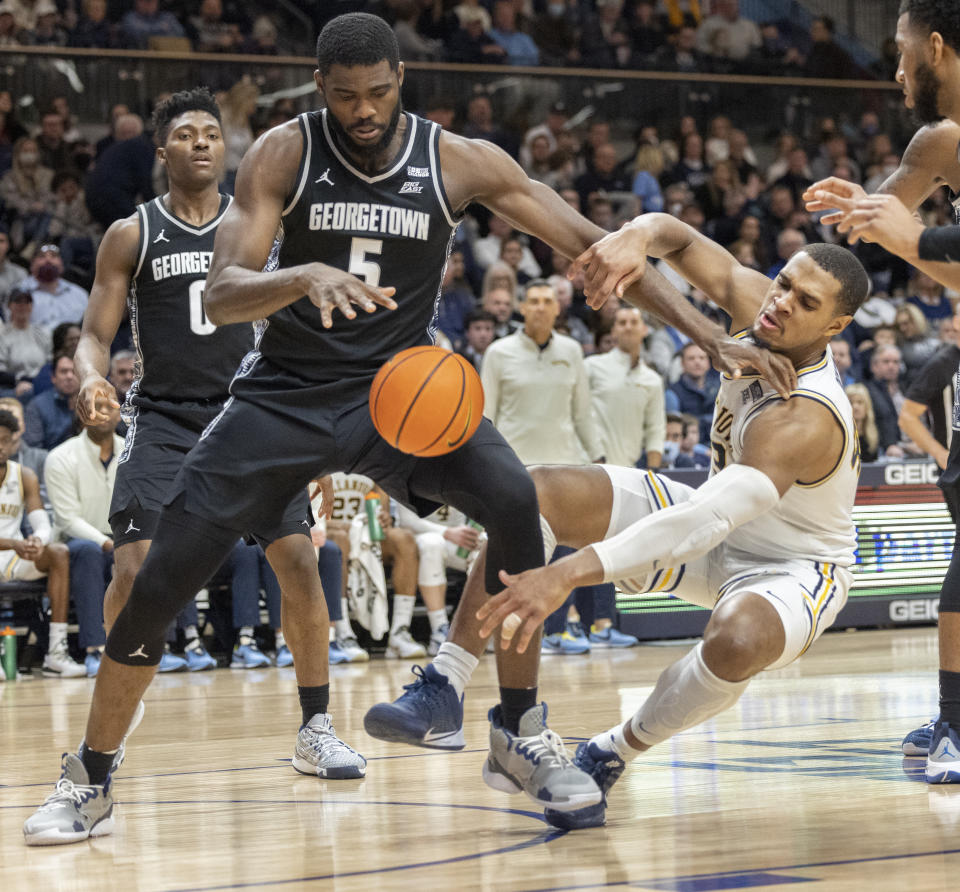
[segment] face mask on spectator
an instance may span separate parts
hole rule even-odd
[[[551,17],[559,17],[563,16],[566,10],[566,4],[561,2],[562,3],[552,3],[548,4],[548,12]]]
[[[662,456],[665,465],[669,465],[673,463],[679,453],[679,444],[675,441],[665,441],[664,443]]]
[[[47,262],[39,265],[36,271],[36,279],[40,282],[54,282],[59,276],[59,266],[55,263]]]
[[[22,164],[29,165],[36,164],[39,160],[39,154],[35,152],[25,152],[20,154],[20,161]]]

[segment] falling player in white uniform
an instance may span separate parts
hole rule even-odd
[[[650,213],[592,246],[574,265],[584,270],[588,297],[613,294],[642,275],[646,256],[660,257],[731,314],[732,330],[788,357],[796,367],[799,382],[786,401],[760,377],[723,378],[711,432],[713,462],[709,480],[696,490],[650,472],[619,467],[534,469],[545,539],[581,549],[558,563],[513,576],[500,572],[507,589],[478,611],[486,635],[502,623],[501,636],[523,651],[537,627],[574,586],[611,582],[633,592],[666,592],[714,610],[701,643],[662,673],[654,691],[633,717],[579,746],[575,761],[607,792],[632,757],[732,706],[757,672],[787,665],[801,655],[833,621],[847,599],[856,542],[852,511],[860,465],[858,441],[850,409],[827,343],[847,325],[870,289],[866,271],[848,250],[834,245],[810,245],[791,259],[774,281],[741,265],[722,248],[671,216]],[[546,812],[549,822],[567,828],[603,823],[605,801],[577,812]]]

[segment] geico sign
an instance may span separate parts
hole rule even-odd
[[[915,622],[936,620],[938,616],[939,599],[916,599],[914,600],[895,600],[890,603],[890,619],[894,622]]]
[[[930,484],[936,484],[939,474],[937,464],[927,463],[912,463],[908,464],[889,464],[884,467],[884,482],[889,485]]]

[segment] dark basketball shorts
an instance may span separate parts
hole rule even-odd
[[[951,444],[947,465],[938,479],[938,484],[943,492],[947,506],[954,524],[960,524],[960,432],[954,431]]]
[[[158,404],[158,408],[141,406],[137,408],[129,425],[122,452],[119,458],[109,517],[115,548],[132,542],[152,539],[160,513],[188,453],[197,443],[204,429],[220,413],[221,403],[204,402],[171,405]],[[264,549],[272,542],[285,536],[300,533],[309,535],[312,520],[306,488],[298,497],[295,492],[276,523],[268,526],[261,521],[243,529]]]

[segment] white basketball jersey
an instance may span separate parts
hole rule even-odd
[[[465,514],[460,510],[448,505],[443,505],[424,519],[428,521],[442,525],[451,528],[465,525],[467,521]]]
[[[852,514],[860,468],[859,444],[851,409],[828,346],[819,362],[798,370],[798,384],[790,399],[811,399],[827,407],[841,426],[844,436],[842,452],[831,472],[818,480],[795,482],[773,510],[734,530],[726,541],[727,549],[747,559],[766,558],[807,558],[847,567],[853,564],[856,538]],[[711,475],[742,457],[744,432],[761,411],[782,399],[766,380],[756,377],[730,378],[724,374],[716,402],[711,437],[713,457]]]
[[[6,465],[6,472],[3,482],[0,486],[0,538],[19,540],[23,538],[21,528],[24,510],[24,497],[21,464],[7,460]]]
[[[368,477],[363,475],[338,472],[331,475],[334,494],[332,516],[332,520],[350,521],[358,514],[363,512],[365,496],[374,489],[374,481]]]

